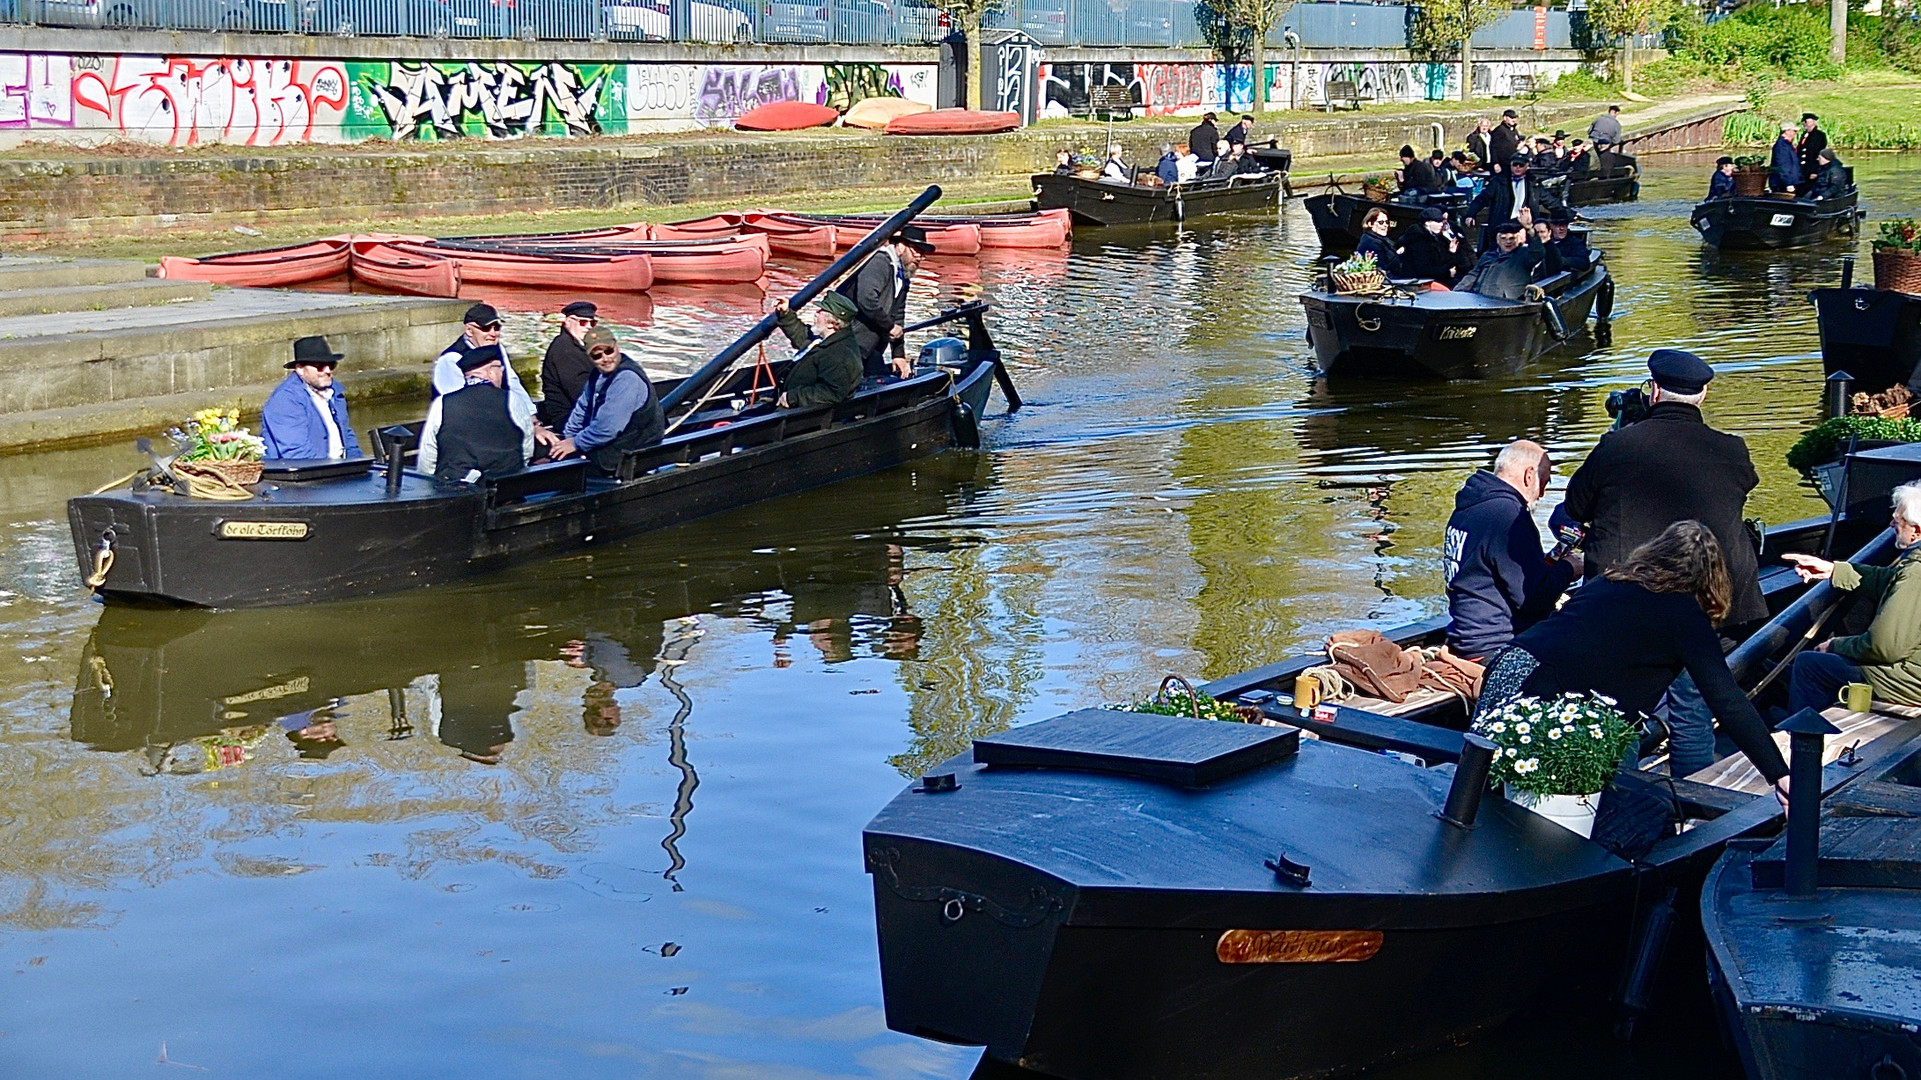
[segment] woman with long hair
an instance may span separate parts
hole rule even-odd
[[[1400,268],[1400,257],[1395,244],[1389,239],[1392,223],[1387,211],[1377,206],[1369,208],[1363,216],[1363,231],[1355,251],[1356,257],[1372,253],[1375,257],[1376,264],[1383,273],[1389,276],[1398,276]]]
[[[1631,552],[1626,562],[1575,590],[1561,610],[1521,634],[1488,667],[1478,709],[1486,712],[1521,696],[1550,698],[1565,693],[1591,691],[1612,699],[1630,720],[1650,713],[1667,688],[1683,670],[1691,674],[1723,730],[1776,789],[1785,793],[1787,768],[1764,723],[1726,665],[1715,628],[1731,607],[1727,562],[1712,532],[1698,521],[1677,522]]]

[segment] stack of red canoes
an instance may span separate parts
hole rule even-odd
[[[405,237],[356,236],[352,242],[350,270],[354,277],[393,291],[407,294],[456,298],[462,283],[459,264],[453,260],[435,255],[418,255],[394,246],[390,241],[394,239],[426,241],[425,237]]]
[[[351,237],[341,235],[294,245],[196,258],[162,257],[158,276],[168,279],[202,281],[224,285],[256,287],[271,287],[297,284],[338,275],[348,271]]]

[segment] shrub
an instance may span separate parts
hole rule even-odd
[[[1825,420],[1808,431],[1787,451],[1786,459],[1788,466],[1804,473],[1814,466],[1832,460],[1852,435],[1861,440],[1904,442],[1921,442],[1921,420],[1850,415]]]

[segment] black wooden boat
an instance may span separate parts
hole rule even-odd
[[[1689,221],[1707,244],[1726,250],[1779,250],[1813,245],[1835,237],[1854,237],[1862,213],[1857,209],[1858,191],[1852,188],[1844,196],[1817,201],[1772,195],[1707,200],[1696,206]]]
[[[1661,839],[1632,862],[1491,797],[1468,829],[1443,821],[1466,717],[1451,695],[1395,716],[1337,705],[1303,716],[1291,707],[1293,677],[1318,659],[1304,656],[1203,685],[1211,696],[1252,707],[1284,728],[1085,710],[980,741],[895,798],[869,825],[862,839],[874,890],[888,1025],[899,1032],[986,1048],[986,1060],[1063,1078],[1325,1077],[1451,1046],[1506,1019],[1558,975],[1576,974],[1559,992],[1603,992],[1624,969],[1637,900],[1698,884],[1728,841],[1779,827],[1775,799],[1678,779],[1671,784],[1694,828]],[[1834,602],[1834,595],[1770,571],[1763,584],[1779,614],[1729,659],[1739,676],[1750,681]],[[1824,519],[1770,531],[1771,550],[1819,550]],[[1435,644],[1445,624],[1431,619],[1388,635],[1404,645]],[[1895,739],[1861,746],[1861,760],[1876,761]],[[1873,526],[1857,519],[1841,523],[1850,542]],[[1885,533],[1861,557],[1888,550]]]
[[[1528,298],[1510,302],[1466,291],[1433,291],[1418,283],[1391,287],[1379,294],[1340,294],[1323,285],[1302,294],[1310,340],[1322,370],[1330,377],[1432,378],[1469,379],[1511,374],[1582,331],[1591,313],[1597,314],[1597,338],[1611,317],[1613,283],[1597,254],[1597,263],[1581,274],[1563,272],[1529,287]]]
[[[1036,209],[1067,208],[1078,223],[1108,226],[1190,221],[1207,215],[1237,213],[1269,213],[1278,209],[1286,174],[1268,171],[1218,179],[1205,179],[1163,186],[1150,186],[1050,173],[1032,176]]]
[[[1787,840],[1759,840],[1730,846],[1704,884],[1700,912],[1709,947],[1710,983],[1749,1080],[1885,1080],[1921,1076],[1921,857],[1921,738],[1869,767],[1829,765],[1829,772],[1851,773],[1848,784],[1825,799],[1811,889],[1803,896],[1787,886]]]
[[[1579,175],[1569,174],[1564,196],[1567,207],[1577,207],[1633,201],[1637,199],[1639,191],[1638,174],[1636,167],[1630,165],[1616,168],[1601,176],[1591,172]]]
[[[372,461],[273,463],[249,501],[217,502],[185,497],[168,487],[135,482],[132,488],[72,499],[67,511],[82,575],[108,601],[223,607],[264,606],[351,597],[444,582],[662,527],[890,467],[956,446],[978,446],[980,418],[997,379],[1012,409],[1020,404],[983,320],[988,306],[977,301],[919,325],[965,324],[968,340],[939,339],[923,349],[921,367],[911,378],[862,390],[840,404],[807,408],[735,410],[730,400],[747,398],[757,373],[732,366],[774,327],[772,314],[688,379],[658,384],[664,408],[687,422],[659,444],[626,453],[615,478],[590,480],[580,459],[543,465],[483,485],[443,485],[402,465],[396,446],[379,472]],[[940,193],[933,187],[796,294],[795,307],[844,274]]]
[[[1910,383],[1921,360],[1921,296],[1889,290],[1853,286],[1852,258],[1845,259],[1842,286],[1811,291],[1809,298],[1816,308],[1825,374],[1845,372],[1852,378],[1854,390],[1877,394],[1895,385]]]
[[[1310,216],[1324,253],[1340,255],[1351,253],[1361,237],[1363,217],[1372,209],[1381,208],[1389,214],[1392,234],[1397,235],[1411,227],[1417,227],[1423,212],[1429,205],[1441,205],[1457,218],[1469,201],[1464,192],[1449,192],[1418,202],[1395,199],[1380,201],[1334,189],[1304,198],[1303,204]]]

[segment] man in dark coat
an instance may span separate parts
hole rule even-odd
[[[1500,122],[1488,137],[1489,159],[1490,168],[1498,172],[1520,151],[1522,136],[1518,128],[1518,113],[1511,108],[1503,111]]]
[[[1550,236],[1543,244],[1560,268],[1578,274],[1584,273],[1593,263],[1593,254],[1583,234],[1573,233],[1572,228],[1574,213],[1565,207],[1556,207],[1549,216]]]
[[[1466,137],[1466,152],[1474,157],[1476,163],[1484,169],[1492,169],[1491,146],[1492,129],[1486,117],[1477,120],[1476,130]]]
[[[588,458],[592,474],[608,478],[617,475],[624,452],[659,443],[664,435],[664,417],[658,396],[643,368],[621,353],[613,331],[598,326],[587,333],[584,343],[595,371],[565,422],[562,440],[553,447],[552,455],[557,461],[578,453]]]
[[[1808,187],[1808,195],[1815,200],[1835,198],[1846,194],[1851,186],[1847,171],[1832,148],[1823,148],[1817,157],[1815,172],[1811,174],[1811,181]]]
[[[1716,431],[1704,422],[1700,407],[1714,372],[1702,359],[1681,350],[1658,349],[1650,357],[1651,405],[1647,418],[1606,434],[1569,481],[1561,511],[1585,530],[1586,575],[1590,577],[1625,563],[1630,552],[1678,521],[1697,520],[1714,533],[1727,563],[1732,603],[1724,622],[1723,636],[1737,639],[1769,615],[1758,581],[1757,552],[1742,519],[1747,495],[1759,482],[1746,445],[1740,437]],[[1712,718],[1692,680],[1683,675],[1670,690],[1670,772],[1683,776],[1711,765],[1715,757]]]
[[[923,257],[934,250],[920,227],[905,225],[891,243],[867,259],[836,291],[853,301],[857,313],[853,328],[868,377],[881,377],[889,372],[888,353],[892,354],[891,368],[903,378],[912,370],[905,357],[903,334],[907,288]]]
[[[1793,125],[1783,123],[1780,133],[1771,150],[1768,183],[1768,190],[1792,194],[1803,182],[1799,154],[1793,140],[1795,129]]]
[[[1811,181],[1820,168],[1819,155],[1829,145],[1827,135],[1819,128],[1817,114],[1804,113],[1801,119],[1801,131],[1796,148],[1803,178]]]
[[[1203,115],[1200,123],[1190,131],[1187,142],[1190,151],[1198,160],[1199,165],[1204,169],[1214,161],[1217,155],[1216,145],[1221,141],[1221,137],[1215,125],[1216,113],[1208,112]]]
[[[796,408],[837,403],[853,395],[863,376],[862,357],[852,328],[858,315],[851,301],[839,293],[826,293],[818,302],[812,321],[812,330],[791,310],[785,297],[776,301],[777,323],[795,348],[803,350],[784,377],[780,404]]]
[[[562,330],[549,345],[540,368],[542,395],[536,414],[541,424],[556,431],[564,426],[582,389],[593,376],[594,366],[589,360],[584,342],[586,335],[597,326],[597,308],[592,302],[576,301],[562,308]]]
[[[1238,123],[1229,129],[1225,137],[1231,147],[1238,146],[1244,149],[1250,141],[1255,120],[1252,115],[1243,115]]]
[[[1493,469],[1474,472],[1457,495],[1456,506],[1444,533],[1443,566],[1450,616],[1446,642],[1453,652],[1468,659],[1486,659],[1510,642],[1515,634],[1546,617],[1578,573],[1578,556],[1548,563],[1529,508],[1544,495],[1553,469],[1544,447],[1523,439],[1504,448],[1496,458]]]
[[[323,336],[300,337],[293,345],[293,359],[284,365],[291,372],[269,396],[263,407],[261,429],[264,456],[269,459],[312,460],[359,458],[361,451],[351,425],[344,396],[332,377],[341,355],[332,351]]]
[[[1546,251],[1532,229],[1532,214],[1527,214],[1522,221],[1504,221],[1495,227],[1493,242],[1469,271],[1462,276],[1456,288],[1501,300],[1517,301],[1523,298],[1526,286],[1542,275],[1541,270],[1546,259]]]
[[[1735,192],[1734,176],[1736,168],[1733,158],[1729,156],[1722,156],[1717,160],[1715,172],[1711,176],[1710,187],[1706,197],[1710,200],[1734,197]]]
[[[1431,164],[1418,156],[1411,145],[1405,145],[1400,149],[1401,171],[1401,189],[1403,193],[1431,194],[1441,191],[1441,183]]]
[[[531,418],[518,419],[511,410],[500,350],[492,346],[469,346],[456,363],[466,382],[460,389],[437,396],[430,405],[420,441],[417,468],[444,483],[472,483],[520,472],[532,458],[535,442]]]
[[[1468,208],[1468,224],[1479,223],[1483,226],[1481,247],[1485,252],[1492,238],[1494,225],[1510,220],[1518,220],[1521,210],[1526,209],[1534,216],[1546,219],[1553,201],[1530,175],[1529,160],[1525,155],[1515,155],[1507,159],[1508,171],[1490,178]]]
[[[1446,231],[1445,213],[1441,208],[1431,206],[1423,210],[1421,222],[1405,231],[1400,239],[1400,275],[1409,278],[1429,278],[1451,287],[1459,273],[1459,240]]]

